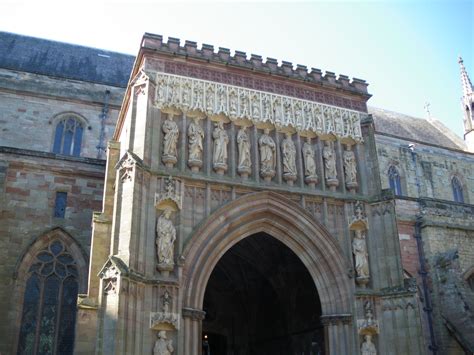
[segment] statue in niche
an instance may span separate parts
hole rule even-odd
[[[266,95],[265,95],[262,101],[263,107],[263,121],[270,120],[271,118],[271,105],[270,98]]]
[[[375,345],[372,341],[372,335],[368,334],[364,336],[364,342],[362,343],[361,350],[361,354],[364,355],[377,355],[377,353]]]
[[[297,173],[296,166],[296,150],[295,146],[291,137],[291,133],[287,132],[285,135],[285,139],[282,141],[281,146],[282,153],[283,171],[284,176],[292,176],[296,177]]]
[[[254,119],[260,119],[260,101],[258,96],[256,95],[258,94],[254,94],[252,97],[251,101],[252,111],[252,115]]]
[[[183,85],[182,94],[182,105],[187,108],[190,107],[191,101],[191,87],[190,82],[186,80]]]
[[[368,255],[366,241],[364,232],[360,230],[355,230],[355,236],[352,243],[352,249],[354,256],[356,274],[357,278],[365,279],[369,279],[369,272]]]
[[[204,131],[195,117],[188,127],[188,138],[189,142],[188,151],[189,155],[188,159],[188,163],[193,170],[194,167],[198,168],[202,166],[202,159],[203,145]]]
[[[259,139],[260,161],[260,172],[262,176],[266,179],[271,179],[275,174],[276,157],[275,155],[276,145],[273,139],[269,136],[270,130],[266,128],[263,135]]]
[[[163,313],[169,313],[170,306],[171,302],[171,296],[168,291],[169,290],[165,290],[164,294],[162,296],[162,305],[163,303],[162,309]]]
[[[237,102],[237,96],[235,90],[236,89],[231,89],[230,93],[229,94],[229,112],[230,116],[234,117],[237,116],[238,103]]]
[[[180,103],[179,102],[179,87],[180,87],[178,78],[171,81],[170,95],[170,99],[169,101],[174,104]]]
[[[162,160],[168,167],[170,164],[171,168],[177,161],[177,146],[179,134],[179,130],[177,124],[173,120],[172,115],[169,115],[163,124],[162,129],[164,133],[163,150]]]
[[[194,103],[193,105],[193,109],[198,110],[196,109],[202,110],[203,108],[203,95],[202,90],[203,92],[203,88],[202,84],[198,83],[196,83],[193,88],[193,99]]]
[[[206,90],[206,110],[210,113],[214,112],[215,100],[215,93],[213,85],[209,84]]]
[[[213,158],[213,162],[214,168],[218,173],[225,172],[227,169],[227,145],[229,141],[228,135],[224,128],[223,123],[221,121],[215,124],[215,128],[212,135],[214,140]]]
[[[218,88],[218,102],[219,106],[217,114],[218,113],[226,113],[227,111],[227,100],[226,89],[224,86],[220,85]]]
[[[167,331],[162,330],[158,332],[157,339],[155,343],[153,351],[153,355],[172,355],[174,351],[174,350],[171,339],[167,339],[166,332]]]
[[[249,107],[248,98],[246,92],[243,90],[242,89],[239,93],[240,103],[240,117],[248,117],[250,116],[249,111]]]
[[[238,163],[238,172],[242,174],[243,173],[249,174],[251,171],[251,163],[250,142],[249,137],[246,131],[246,127],[244,126],[239,129],[237,136],[237,140],[239,156]]]
[[[317,179],[315,160],[315,153],[313,148],[311,144],[311,138],[307,136],[307,140],[303,145],[302,150],[303,154],[304,168],[305,179],[310,180]]]
[[[337,179],[337,172],[336,165],[335,154],[332,142],[327,142],[324,148],[323,149],[323,155],[325,166],[326,179],[329,180],[333,179]]]
[[[156,246],[158,262],[158,268],[164,270],[172,270],[174,263],[174,243],[176,239],[176,230],[170,218],[172,211],[170,208],[166,208],[158,219],[156,226]]]
[[[357,170],[355,156],[354,152],[351,150],[345,150],[343,154],[344,169],[345,173],[346,184],[352,184],[357,182]]]

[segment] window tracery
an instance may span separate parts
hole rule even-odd
[[[388,172],[388,176],[390,189],[392,189],[395,195],[402,195],[401,182],[401,180],[399,172],[396,167],[392,165],[392,166],[389,167]]]
[[[75,156],[80,156],[83,132],[84,130],[84,124],[77,118],[73,116],[68,116],[63,118],[57,122],[55,131],[53,149],[53,153]]]
[[[64,355],[73,354],[74,334],[78,288],[78,268],[75,260],[61,241],[54,239],[34,256],[34,260],[28,270],[24,296],[21,326],[17,354],[59,354]]]
[[[451,181],[452,188],[454,201],[457,202],[464,203],[463,188],[463,187],[459,179],[455,176],[454,176]]]

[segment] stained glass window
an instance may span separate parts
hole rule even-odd
[[[53,152],[66,155],[79,156],[81,148],[83,131],[84,127],[82,123],[77,119],[73,117],[68,117],[61,120],[57,123],[54,139]]]
[[[390,166],[388,173],[389,183],[390,189],[392,189],[395,195],[402,195],[400,176],[400,175],[398,171],[394,166]]]
[[[464,203],[464,200],[462,184],[456,176],[454,178],[453,176],[451,183],[452,183],[452,187],[454,200],[456,202]]]
[[[73,353],[75,318],[76,320],[76,304],[78,291],[77,266],[73,257],[59,240],[52,240],[45,249],[37,253],[28,273],[23,303],[22,320],[17,354],[32,355],[67,355]]]

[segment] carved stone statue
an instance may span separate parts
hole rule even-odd
[[[276,145],[273,139],[269,135],[270,131],[268,128],[264,130],[264,134],[259,138],[260,162],[260,174],[266,181],[270,181],[275,174],[276,154],[275,156]]]
[[[251,173],[251,163],[250,142],[249,137],[246,131],[246,127],[244,126],[239,129],[237,136],[238,151],[239,155],[238,164],[238,171],[241,176],[245,178]]]
[[[203,140],[204,136],[204,131],[200,125],[196,118],[189,124],[188,130],[188,136],[189,144],[188,151],[189,155],[188,160],[188,165],[191,167],[192,171],[199,171],[199,169],[202,165]]]
[[[333,142],[327,141],[326,140],[326,144],[323,149],[323,155],[325,167],[326,184],[330,187],[335,188],[338,184],[337,175],[336,162],[335,153],[333,145]]]
[[[164,133],[163,149],[162,160],[164,164],[168,167],[172,167],[177,161],[177,145],[179,134],[178,126],[173,120],[172,115],[168,115],[167,119],[165,121],[162,126],[162,129]]]
[[[158,262],[158,269],[161,271],[169,271],[173,269],[174,263],[174,244],[176,237],[176,230],[170,218],[172,211],[171,209],[167,208],[158,219],[156,226],[156,246]]]
[[[213,166],[215,171],[219,174],[224,174],[227,170],[227,145],[229,141],[228,135],[223,126],[223,122],[219,122],[215,124],[215,128],[213,132],[214,145],[213,154]]]
[[[316,171],[315,157],[315,153],[313,148],[311,144],[311,139],[312,138],[308,137],[306,142],[304,143],[302,148],[304,167],[305,182],[310,185],[314,185],[318,181],[318,177]]]
[[[346,185],[349,190],[353,189],[358,186],[357,185],[357,169],[355,155],[353,151],[351,150],[345,150],[343,154],[344,169],[345,173]]]
[[[171,302],[172,298],[168,291],[166,289],[164,293],[162,296],[162,309],[163,313],[169,313],[170,307]]]
[[[166,333],[167,332],[162,330],[158,332],[157,339],[155,343],[153,351],[153,355],[169,355],[173,354],[174,350],[173,346],[172,341],[171,339],[167,339]]]
[[[375,345],[372,341],[372,336],[369,334],[368,334],[364,336],[364,342],[362,343],[361,350],[361,354],[364,355],[377,355],[377,353]]]
[[[283,171],[283,178],[291,185],[294,180],[296,180],[297,173],[296,166],[296,149],[291,137],[291,133],[287,132],[285,138],[281,144],[282,155]]]
[[[368,255],[366,241],[364,232],[360,230],[356,230],[355,233],[352,244],[352,249],[354,256],[356,275],[357,279],[367,279],[368,281],[369,276],[369,272]]]

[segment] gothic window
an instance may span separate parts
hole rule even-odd
[[[395,166],[390,166],[388,173],[389,183],[390,189],[392,189],[395,195],[402,195],[400,175],[398,171]]]
[[[462,184],[456,176],[454,177],[453,177],[451,182],[452,186],[454,201],[457,202],[464,203],[464,200]]]
[[[80,154],[83,132],[84,127],[83,123],[76,118],[71,116],[67,116],[59,121],[56,126],[53,149],[54,153],[62,154],[66,155],[79,156]]]
[[[75,261],[62,242],[56,239],[35,255],[34,260],[28,271],[23,302],[22,317],[17,354],[33,355],[42,354],[59,354],[64,355],[73,354],[74,334],[78,288],[78,269]]]

